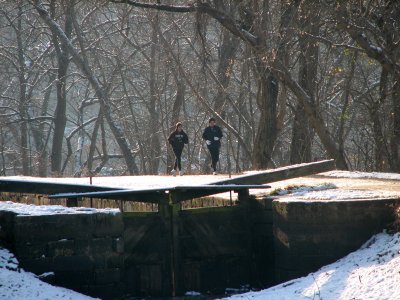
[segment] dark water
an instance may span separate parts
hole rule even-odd
[[[256,289],[253,289],[246,285],[239,288],[238,289],[232,288],[227,288],[223,294],[215,295],[189,295],[177,297],[127,297],[123,299],[125,300],[209,300],[220,299],[252,291],[256,291]]]
[[[200,295],[202,296],[191,296],[171,297],[132,297],[124,298],[124,300],[208,300],[221,299],[225,297],[229,297],[228,295],[214,296],[206,296]]]
[[[198,296],[191,296],[171,297],[132,297],[124,298],[124,300],[207,300],[220,299],[227,296],[222,295],[220,296],[205,296],[202,295]]]

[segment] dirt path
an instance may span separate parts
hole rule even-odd
[[[363,190],[388,191],[395,192],[400,194],[400,180],[371,179],[349,178],[343,178],[331,177],[319,175],[313,176],[301,177],[297,178],[283,181],[281,181],[269,184],[273,189],[278,188],[284,188],[291,185],[296,186],[300,185],[313,186],[322,185],[320,184],[329,183],[334,184],[338,188],[342,189]]]

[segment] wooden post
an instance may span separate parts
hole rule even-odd
[[[182,293],[182,286],[181,282],[182,278],[181,273],[181,255],[179,241],[179,212],[181,209],[181,203],[174,203],[175,193],[171,192],[165,202],[159,204],[159,210],[160,214],[163,219],[165,226],[167,243],[165,251],[164,272],[163,276],[166,278],[164,286],[165,294],[174,297],[177,295]]]
[[[182,272],[181,253],[180,249],[179,228],[179,213],[181,209],[181,203],[174,203],[172,200],[170,205],[171,209],[171,234],[172,232],[171,239],[171,259],[172,271],[171,275],[172,277],[173,291],[172,296],[174,297],[183,293],[182,286],[183,288],[182,279],[183,279]],[[170,193],[170,197],[174,197],[174,193]]]
[[[239,203],[244,203],[248,201],[246,200],[248,200],[250,196],[249,191],[249,189],[241,189],[239,190],[238,191],[238,199]]]
[[[165,236],[166,242],[163,244],[165,245],[163,249],[160,249],[160,253],[165,254],[161,257],[163,258],[162,265],[162,279],[163,277],[162,286],[163,296],[168,296],[172,295],[171,267],[170,260],[171,255],[170,250],[171,250],[170,245],[170,235],[171,237],[170,228],[170,224],[171,212],[169,204],[167,199],[163,199],[163,200],[159,202],[158,209],[159,214],[162,220],[163,228],[161,228],[161,232],[165,232]]]
[[[239,207],[244,215],[243,229],[247,234],[248,237],[247,242],[242,242],[242,246],[246,253],[245,257],[246,263],[250,271],[250,279],[254,271],[254,263],[255,261],[253,255],[253,235],[254,235],[252,223],[254,219],[250,197],[249,189],[239,189],[238,192]]]
[[[66,206],[69,207],[77,207],[78,205],[78,198],[76,197],[70,197],[72,198],[67,198],[66,202]]]
[[[90,207],[93,208],[93,199],[94,198],[90,197]],[[91,173],[89,179],[90,177],[90,185],[92,185],[92,176]]]

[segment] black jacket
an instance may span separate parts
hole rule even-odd
[[[208,147],[218,147],[218,149],[221,145],[220,140],[223,136],[223,135],[222,131],[220,127],[216,125],[212,126],[214,127],[209,126],[205,128],[203,133],[202,138],[207,141],[211,141],[211,145],[208,145]],[[218,140],[213,139],[217,136]]]
[[[177,131],[175,131],[170,134],[168,138],[168,141],[174,149],[183,149],[184,145],[184,144],[188,144],[188,137],[186,133],[183,130],[179,132]]]

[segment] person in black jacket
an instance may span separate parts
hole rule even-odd
[[[188,138],[187,134],[183,131],[183,126],[181,122],[177,122],[175,129],[168,137],[168,141],[171,145],[175,156],[175,159],[174,166],[171,172],[171,173],[174,177],[176,174],[177,168],[179,171],[179,175],[183,176],[183,172],[181,166],[181,157],[183,149],[185,144],[188,144]]]
[[[221,143],[220,139],[223,137],[222,131],[220,127],[216,125],[216,121],[215,118],[210,118],[209,121],[209,126],[205,128],[202,137],[205,141],[208,149],[211,155],[212,162],[213,174],[215,175],[217,174],[216,167],[217,163],[219,160],[219,158]]]

